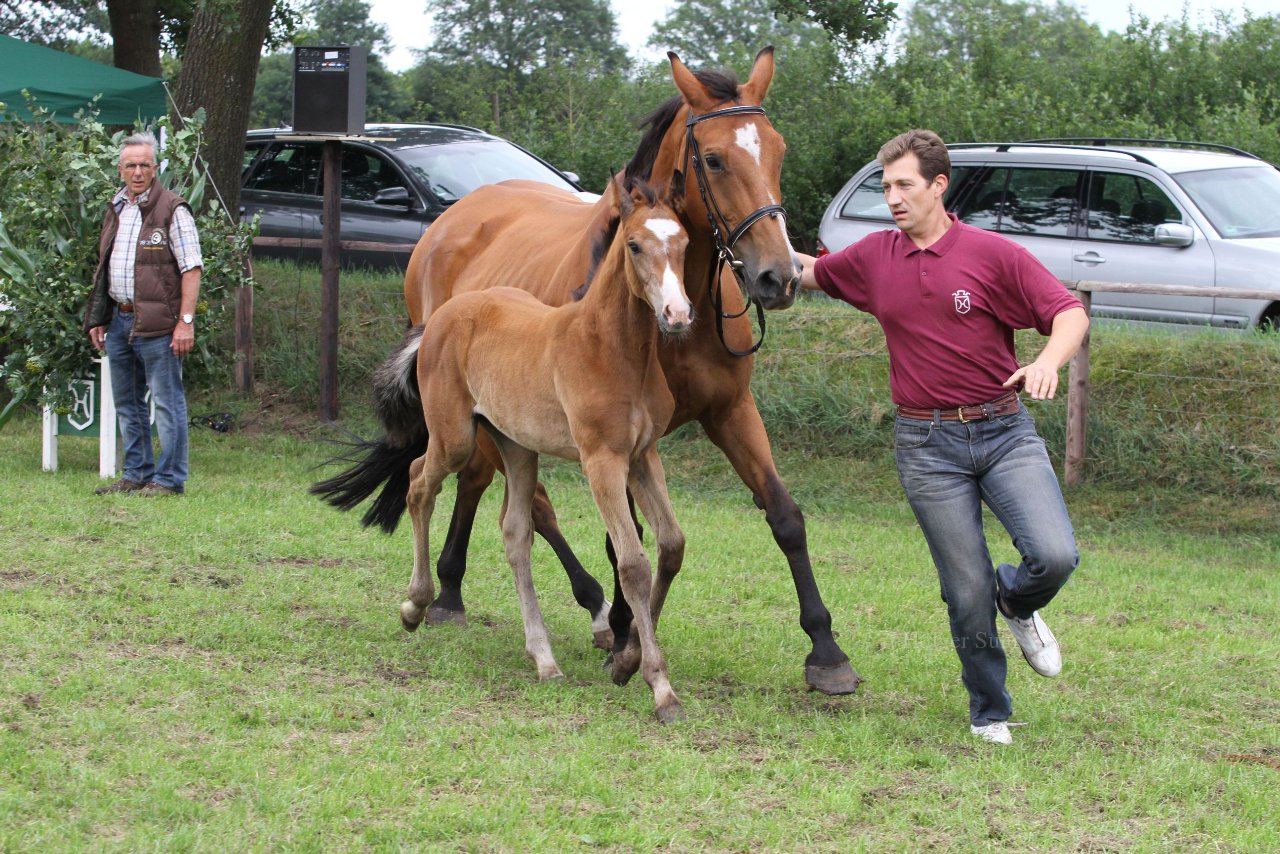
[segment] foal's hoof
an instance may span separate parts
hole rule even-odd
[[[687,720],[687,716],[683,708],[677,701],[661,708],[656,709],[656,716],[659,723],[665,725]]]
[[[423,621],[424,609],[416,605],[411,601],[407,600],[400,607],[400,615],[402,626],[406,631],[411,632],[415,631]]]
[[[467,623],[465,611],[449,609],[434,603],[427,609],[426,618],[429,625],[435,625],[454,624],[465,627]]]
[[[854,693],[863,680],[853,669],[847,660],[838,664],[829,666],[805,665],[805,679],[809,689],[821,692],[828,695],[841,695]]]

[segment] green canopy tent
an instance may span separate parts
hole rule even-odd
[[[26,89],[34,96],[38,105],[52,112],[57,122],[75,122],[75,114],[100,93],[98,121],[110,125],[132,125],[140,118],[144,120],[159,118],[167,113],[166,91],[162,80],[139,75],[0,34],[0,100],[21,120],[31,119],[22,90]]]

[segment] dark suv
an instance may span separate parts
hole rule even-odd
[[[1246,328],[1261,325],[1274,329],[1280,321],[1280,169],[1250,154],[1224,146],[1162,141],[1098,139],[958,144],[948,145],[953,171],[944,204],[964,222],[1001,233],[1025,246],[1060,279],[1179,285],[1200,285],[1275,292],[1270,300],[1105,292],[1093,294],[1092,313],[1101,317]],[[819,226],[820,251],[835,251],[874,231],[894,226],[883,196],[880,164],[872,162],[856,173],[832,201]]]
[[[582,192],[576,176],[559,170],[515,144],[471,127],[419,124],[367,124],[364,139],[343,139],[342,172],[341,235],[342,240],[404,244],[404,251],[343,251],[343,265],[403,268],[424,229],[455,201],[480,185],[515,178],[538,180],[572,192]],[[241,219],[260,214],[261,237],[321,238],[321,142],[286,129],[252,130],[247,135],[241,193]],[[319,248],[257,247],[256,255],[318,262]]]

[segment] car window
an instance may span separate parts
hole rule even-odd
[[[966,192],[957,216],[967,223],[985,229],[1016,234],[1067,237],[1072,235],[1079,170],[1003,167],[991,169],[976,186]]]
[[[1208,219],[1219,234],[1228,239],[1280,236],[1280,172],[1268,165],[1248,168],[1219,169],[1179,174],[1175,178]]]
[[[1182,223],[1183,217],[1177,206],[1156,183],[1144,177],[1130,174],[1095,171],[1090,174],[1088,199],[1087,234],[1090,239],[1112,240],[1135,243],[1154,243],[1154,232],[1157,225],[1165,223]]]
[[[387,160],[372,152],[344,146],[342,162],[342,182],[341,195],[344,200],[372,202],[379,191],[394,187],[403,187],[404,183],[392,164]]]
[[[320,146],[298,143],[280,143],[264,154],[257,167],[244,188],[260,191],[315,195],[320,171]]]
[[[893,219],[885,201],[882,183],[883,169],[876,169],[871,172],[851,193],[840,211],[839,216],[847,218],[874,219],[892,223]]]
[[[396,153],[404,164],[418,175],[437,198],[446,203],[453,202],[480,186],[510,179],[526,179],[549,183],[569,191],[576,190],[560,174],[520,148],[500,140],[456,142],[445,145],[425,145],[397,148]]]
[[[882,220],[891,223],[893,218],[884,199],[883,178],[883,169],[876,169],[861,182],[847,198],[839,213],[839,217]],[[944,197],[944,204],[950,209],[953,198],[975,167],[967,166],[953,166],[947,191]]]

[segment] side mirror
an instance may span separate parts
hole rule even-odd
[[[562,169],[562,174],[566,177],[573,183],[577,185],[581,185],[581,180],[578,174],[570,171],[563,171]]]
[[[381,205],[399,205],[407,207],[411,204],[411,199],[408,191],[404,186],[386,188],[378,191],[374,198],[374,203]]]
[[[1194,240],[1194,231],[1191,226],[1179,223],[1158,224],[1154,231],[1154,241],[1157,245],[1183,248],[1191,245]]]

